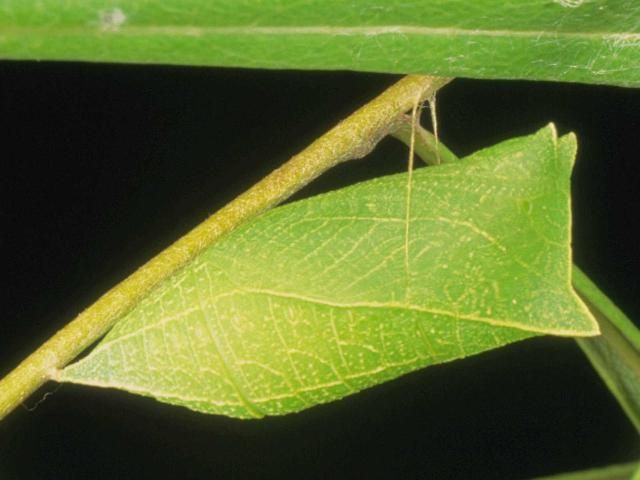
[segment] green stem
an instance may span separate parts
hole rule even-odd
[[[640,433],[640,332],[624,313],[614,305],[578,267],[574,265],[573,272],[573,283],[574,287],[596,318],[598,322],[602,333],[599,337],[578,339],[576,341],[635,427]]]
[[[436,165],[440,163],[451,163],[458,160],[457,156],[453,153],[444,145],[436,140],[435,135],[421,126],[417,125],[415,133],[416,139],[414,147],[416,155],[422,159],[428,165]],[[409,148],[411,144],[412,120],[409,115],[403,115],[397,129],[390,134],[404,143]]]
[[[635,480],[634,472],[635,472],[638,466],[637,461],[625,464],[616,464],[605,467],[561,474],[536,478],[535,480],[628,480],[630,479]]]
[[[618,309],[578,267],[573,264],[572,277],[573,286],[599,323],[602,335],[591,338],[575,338],[576,341],[635,427],[640,432],[640,372],[640,332],[622,311]],[[441,142],[437,142],[431,133],[418,126],[416,133],[415,152],[428,165],[458,161],[457,157],[446,148]],[[400,133],[393,135],[407,144],[406,119],[400,128]],[[440,158],[436,153],[436,144],[440,150]]]
[[[402,115],[416,103],[429,98],[451,79],[412,75],[405,77],[315,141],[308,147],[166,249],[101,297],[29,356],[0,382],[0,420],[49,379],[55,379],[59,371],[85,349],[108,331],[116,321],[157,285],[187,263],[218,238],[241,224],[280,203],[331,167],[350,159],[359,158],[371,151],[379,140],[395,129]]]

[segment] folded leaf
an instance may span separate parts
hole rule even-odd
[[[455,77],[549,80],[640,86],[640,3],[636,0],[535,0],[506,2],[502,0],[301,0],[215,0],[120,0],[116,3],[93,0],[5,0],[0,3],[0,58],[97,61],[301,69],[332,69],[404,73],[419,73]]]
[[[63,381],[118,388],[206,412],[242,417],[284,414],[334,400],[417,369],[471,355],[538,334],[596,335],[597,323],[570,287],[571,275],[569,179],[575,153],[575,138],[569,135],[558,140],[552,125],[532,136],[511,140],[477,153],[462,162],[416,170],[409,190],[406,174],[385,177],[278,208],[222,238],[158,288],[125,316],[89,355],[61,372]]]

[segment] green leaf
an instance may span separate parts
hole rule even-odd
[[[638,462],[630,462],[632,463],[610,465],[605,467],[561,474],[536,478],[535,480],[636,480],[636,476],[634,473],[638,467]]]
[[[123,389],[196,410],[239,417],[285,414],[334,400],[417,369],[471,355],[539,334],[596,335],[598,325],[571,287],[569,179],[575,153],[575,136],[557,138],[552,125],[531,136],[511,140],[477,153],[462,162],[417,170],[409,190],[407,174],[385,177],[278,208],[222,238],[157,289],[116,325],[90,355],[63,370],[60,380]]]
[[[640,86],[640,2],[633,0],[530,0],[525,2],[496,0],[364,0],[346,2],[342,0],[273,0],[266,2],[259,0],[121,0],[117,2],[98,0],[6,0],[0,3],[0,59],[72,60],[302,69],[343,69],[380,72],[415,73],[461,77],[548,80]]]
[[[577,339],[579,345],[636,428],[640,433],[640,332],[626,315],[608,298],[598,288],[581,270],[574,266],[573,275],[573,284],[596,318],[602,331],[602,335],[592,339]]]

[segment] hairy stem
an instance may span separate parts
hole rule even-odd
[[[220,237],[241,224],[280,203],[331,167],[350,159],[359,158],[371,151],[379,140],[395,129],[403,114],[419,101],[429,98],[452,79],[412,75],[405,77],[322,136],[301,152],[213,215],[106,293],[29,356],[0,382],[0,420],[9,413],[47,380],[55,379],[58,371],[109,330],[119,318],[133,307],[159,283],[183,266]]]

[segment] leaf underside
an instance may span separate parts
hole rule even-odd
[[[61,372],[63,381],[118,388],[205,412],[246,418],[290,413],[331,401],[420,368],[460,358],[539,334],[582,336],[597,334],[595,321],[571,288],[569,179],[575,153],[575,136],[569,135],[558,140],[552,125],[531,136],[511,140],[477,153],[459,163],[415,170],[411,189],[407,188],[407,174],[388,176],[278,208],[222,238],[158,288],[123,318],[89,355]]]
[[[636,0],[535,0],[506,2],[502,0],[364,0],[346,2],[342,0],[271,0],[267,2],[260,0],[120,0],[114,3],[101,0],[4,0],[0,5],[0,59],[71,60],[298,69],[349,70],[397,73],[418,73],[455,77],[548,80],[640,86],[640,3]]]

